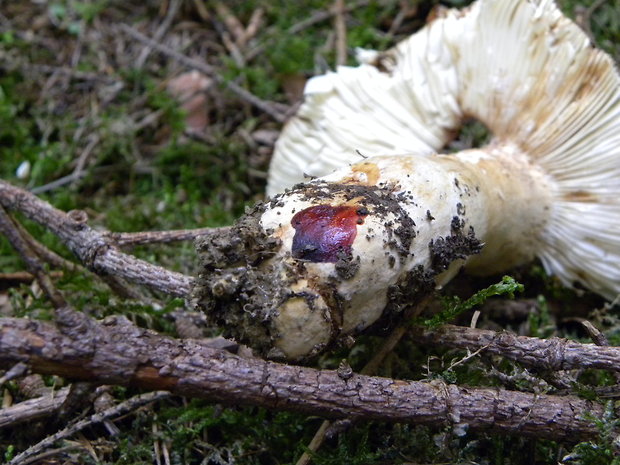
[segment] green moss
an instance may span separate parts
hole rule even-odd
[[[504,276],[501,281],[477,292],[467,300],[463,301],[457,296],[446,296],[442,297],[444,310],[429,319],[420,321],[425,326],[431,328],[435,328],[452,320],[462,313],[471,309],[483,303],[489,298],[495,296],[507,295],[510,298],[514,298],[514,292],[523,292],[524,288],[521,284],[517,283],[512,277]]]
[[[550,311],[547,299],[542,295],[537,296],[537,302],[539,310],[538,312],[532,313],[529,316],[528,323],[529,321],[530,334],[532,337],[547,338],[553,335],[555,330],[555,326],[552,321],[550,314]]]
[[[305,426],[307,422],[304,416],[281,412],[272,412],[257,408],[223,408],[193,398],[183,405],[164,407],[158,414],[158,421],[162,426],[159,436],[162,440],[169,441],[180,463],[199,463],[200,459],[211,454],[214,458],[218,454],[231,462],[247,464],[278,463],[286,463],[294,460],[296,448],[291,446],[291,439],[306,441],[309,430]]]
[[[618,457],[617,430],[620,425],[620,421],[617,416],[613,402],[608,401],[606,405],[606,410],[603,418],[594,418],[585,411],[584,415],[595,423],[599,432],[599,439],[595,441],[579,442],[564,459],[578,465],[616,465],[620,464],[620,457]]]
[[[314,54],[317,47],[313,40],[308,40],[306,37],[294,36],[287,40],[277,41],[268,56],[271,65],[275,73],[285,75],[301,73],[308,73],[312,71],[314,67]]]
[[[184,136],[185,114],[165,90],[165,79],[183,70],[156,52],[141,70],[117,66],[115,50],[101,60],[99,44],[83,43],[73,69],[55,44],[49,47],[23,37],[30,24],[17,24],[0,32],[0,50],[7,59],[0,81],[0,177],[25,188],[37,188],[71,174],[90,137],[98,137],[83,178],[41,195],[60,210],[85,209],[93,226],[119,232],[226,225],[263,193],[263,182],[250,173],[265,169],[266,160],[255,162],[259,148],[246,137],[257,129],[276,130],[280,127],[221,87],[216,91],[223,96],[210,111],[208,135],[203,141]],[[173,398],[114,421],[122,432],[114,439],[97,425],[83,433],[100,455],[100,464],[152,464],[155,440],[168,447],[172,463],[294,464],[323,420],[314,417],[247,407],[225,407],[198,400]],[[452,429],[372,422],[356,423],[325,444],[313,458],[316,464],[443,463],[556,464],[560,453],[574,457],[571,463],[617,463],[612,431],[618,425],[612,413],[599,421],[600,439],[581,443],[567,453],[565,445],[545,441],[470,432],[460,437]],[[191,2],[183,4],[174,28],[200,28],[204,55],[198,55],[222,73],[265,100],[285,103],[282,83],[288,75],[307,77],[335,65],[333,46],[327,47],[334,30],[331,17],[301,29],[302,22],[332,7],[333,0],[276,1],[264,0],[233,0],[225,3],[245,25],[257,8],[264,8],[264,22],[248,49],[257,52],[241,67],[232,59],[214,31],[213,24],[198,17]],[[7,2],[7,8],[33,8],[32,17],[50,20],[36,33],[39,40],[57,40],[72,53],[78,37],[99,24],[125,22],[155,30],[163,19],[154,3],[128,5],[106,1],[84,2],[61,0],[53,2]],[[477,355],[460,364],[466,352],[423,346],[406,337],[380,367],[378,375],[406,379],[436,379],[474,386],[502,385],[489,374],[491,366],[508,375],[523,369],[511,361]],[[170,314],[185,304],[177,299],[164,299],[161,306],[121,299],[90,274],[64,271],[54,282],[74,307],[98,318],[113,314],[126,316],[140,326],[175,335]],[[374,1],[347,14],[348,64],[353,64],[354,47],[386,49],[421,25],[436,1],[416,1],[407,5],[418,10],[392,35],[387,34],[403,2]],[[527,286],[526,297],[537,299],[540,312],[529,317],[528,325],[531,336],[568,335],[555,321],[554,313],[570,314],[578,303],[589,311],[601,301],[586,300],[546,275],[539,265],[513,275]],[[446,323],[492,296],[521,290],[515,280],[491,286],[474,282],[470,299],[446,298],[442,312],[425,322],[431,325]],[[592,12],[590,25],[596,43],[619,60],[620,19],[614,2],[603,2]],[[137,256],[191,274],[195,269],[195,253],[191,243],[166,246],[142,246],[131,249]],[[22,61],[91,72],[123,84],[114,92],[96,80],[68,79],[59,94],[54,85],[42,92],[51,74],[30,74],[19,67]],[[358,372],[384,342],[383,334],[360,336],[352,350],[344,349],[322,356],[319,366],[335,369],[344,357]],[[24,285],[9,290],[14,316],[47,319],[54,317],[50,303],[34,286]],[[16,431],[3,431],[0,441],[5,460],[55,429],[42,421]],[[615,384],[613,375],[588,369],[579,375],[572,393],[596,401],[596,388]],[[620,321],[611,308],[593,316],[613,345],[620,345]],[[468,146],[484,145],[490,135],[481,124],[473,122],[463,127],[459,141]],[[25,266],[4,238],[0,237],[0,268],[3,272],[23,270]],[[73,255],[41,226],[25,220],[28,229],[39,241],[69,259]],[[597,0],[561,0],[559,5],[571,16],[578,17]],[[132,389],[115,387],[112,394],[120,401],[136,394]],[[18,180],[16,170],[26,160],[31,166],[29,176]],[[89,453],[75,453],[79,463],[95,463]],[[514,389],[532,390],[531,382],[516,379]],[[470,4],[469,0],[450,0],[442,3],[450,7]],[[214,13],[214,2],[201,2]],[[138,124],[154,114],[152,124]],[[7,19],[18,21],[23,10]],[[20,391],[8,385],[14,397]]]

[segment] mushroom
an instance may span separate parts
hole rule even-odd
[[[538,257],[546,269],[569,287],[576,281],[612,301],[620,291],[620,79],[609,56],[593,48],[585,34],[548,0],[480,0],[464,10],[447,10],[414,35],[384,53],[364,51],[359,67],[343,67],[307,82],[304,104],[283,130],[275,150],[269,176],[267,203],[256,206],[226,235],[206,238],[198,245],[204,268],[194,293],[197,304],[206,310],[211,321],[267,356],[301,360],[393,316],[433,288],[442,286],[461,269],[482,275],[500,272]],[[444,155],[435,153],[447,144],[467,118],[475,118],[487,126],[494,138],[484,147]],[[300,184],[308,174],[318,178]]]

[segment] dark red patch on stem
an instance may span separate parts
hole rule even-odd
[[[364,223],[364,217],[368,215],[368,210],[359,207],[345,206],[318,205],[304,209],[293,216],[291,223],[295,230],[292,247],[292,257],[315,262],[336,262],[344,256],[351,256],[351,247],[357,233],[356,225]]]

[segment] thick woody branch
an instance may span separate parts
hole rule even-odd
[[[555,337],[544,339],[516,335],[508,332],[500,332],[450,325],[446,325],[432,330],[414,329],[416,341],[446,347],[474,350],[480,350],[484,353],[497,354],[527,366],[554,371],[581,368],[594,368],[620,372],[620,347],[600,346],[593,344],[586,344]]]
[[[63,242],[80,260],[87,268],[100,275],[109,275],[124,278],[128,280],[174,296],[183,297],[187,295],[191,286],[191,278],[186,276],[149,263],[119,251],[112,241],[103,234],[94,230],[88,226],[78,212],[66,214],[28,192],[0,180],[0,205],[10,210],[20,212],[30,219],[44,226],[60,238]]]
[[[597,431],[591,419],[603,415],[603,408],[598,404],[571,396],[564,397],[523,393],[497,389],[460,387],[439,382],[409,382],[361,375],[343,376],[334,371],[286,365],[252,358],[243,358],[225,351],[211,348],[198,340],[177,340],[138,328],[121,318],[111,318],[98,323],[82,314],[63,307],[57,311],[58,328],[45,322],[14,319],[0,319],[0,365],[8,366],[20,361],[29,365],[34,372],[59,375],[69,378],[108,384],[131,385],[145,389],[166,390],[188,397],[198,397],[225,404],[258,406],[295,411],[331,418],[372,419],[439,426],[458,424],[473,430],[488,430],[561,440],[579,440],[595,436]]]

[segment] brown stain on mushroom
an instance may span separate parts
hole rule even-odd
[[[372,186],[377,184],[380,177],[380,168],[374,163],[365,161],[351,166],[352,174],[343,178],[341,182],[347,184],[352,184]]]
[[[577,191],[572,191],[562,196],[562,199],[569,202],[597,203],[599,200],[598,196],[590,192],[583,190],[575,190]]]
[[[580,66],[567,67],[557,88],[550,89],[549,83],[558,81],[557,70],[553,66],[553,60],[549,60],[546,66],[539,70],[531,89],[521,98],[515,99],[514,95],[505,93],[504,88],[489,89],[487,97],[488,105],[482,114],[470,107],[468,102],[464,100],[469,93],[469,87],[475,86],[471,69],[465,67],[462,76],[463,87],[456,97],[457,101],[463,112],[463,120],[467,117],[478,119],[487,126],[495,136],[505,140],[519,141],[519,146],[535,160],[539,154],[548,152],[557,144],[558,134],[579,129],[570,126],[572,121],[594,105],[593,100],[605,85],[610,86],[606,82],[613,73],[614,63],[601,51],[593,51]],[[557,105],[540,105],[544,101],[554,101],[564,105],[563,111],[559,112]],[[534,128],[528,129],[528,124],[523,124],[523,114],[528,114],[528,122],[535,122]],[[505,104],[509,101],[524,111],[513,112],[510,105]],[[553,127],[554,137],[548,134],[543,139],[541,131],[548,131]],[[606,103],[604,99],[595,104],[601,110]],[[451,51],[457,63],[462,59],[454,54],[458,47]],[[550,35],[559,34],[551,30]],[[546,35],[535,41],[542,41]],[[509,118],[507,112],[514,113]]]
[[[431,24],[435,21],[445,19],[452,15],[458,18],[462,18],[468,15],[472,9],[471,6],[468,6],[457,10],[453,8],[448,8],[442,5],[438,5],[432,8],[426,19],[426,23],[427,25]]]
[[[398,61],[398,54],[397,54],[394,49],[380,53],[375,60],[371,63],[379,72],[384,73],[391,76],[394,69],[397,65]]]
[[[583,78],[579,84],[575,93],[575,100],[577,101],[589,96],[592,93],[597,92],[602,80],[606,78],[613,70],[613,64],[608,60],[604,58],[606,56],[597,51],[592,54],[592,56],[588,62],[583,75]]]

